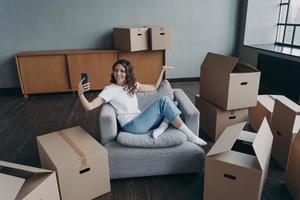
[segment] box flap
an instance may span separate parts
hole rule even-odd
[[[238,137],[237,139],[245,141],[250,143],[254,143],[252,142],[254,141],[256,137],[256,133],[251,132],[247,131],[241,131],[241,132]]]
[[[300,106],[291,100],[284,96],[280,96],[275,99],[279,101],[292,110],[297,114],[300,114]]]
[[[268,159],[269,161],[272,145],[273,139],[273,135],[270,128],[266,118],[264,118],[262,123],[259,129],[255,139],[253,143],[253,148],[254,150],[259,163],[262,170],[266,170],[268,166]]]
[[[300,130],[300,115],[297,115],[294,122],[293,133],[293,134],[297,134]]]
[[[253,66],[249,64],[245,63],[238,63],[234,66],[236,67],[231,71],[234,73],[248,73],[259,72],[259,70]]]
[[[243,129],[246,123],[247,122],[243,122],[230,126],[226,127],[226,128],[215,143],[207,154],[207,156],[209,156],[217,154],[228,151],[230,151],[233,145]]]
[[[5,174],[0,173],[0,189],[1,199],[12,200],[16,199],[16,197],[21,189],[23,184],[25,181],[25,179]]]
[[[275,99],[283,97],[283,95],[267,95],[275,101]]]
[[[6,167],[16,169],[23,171],[35,173],[50,173],[50,172],[52,173],[53,171],[45,169],[38,168],[22,165],[14,163],[7,162],[3,161],[0,161],[0,167]]]
[[[257,100],[259,102],[270,112],[273,112],[275,101],[273,100],[276,100],[268,95],[258,95]]]
[[[228,74],[232,72],[236,64],[238,63],[239,59],[235,57],[221,55],[209,52],[208,52],[201,66],[201,70],[204,69],[212,69],[219,72],[223,72]]]
[[[39,186],[41,184],[48,178],[50,174],[33,174],[30,178],[26,180],[18,194],[16,199],[23,199],[30,193],[35,191]]]

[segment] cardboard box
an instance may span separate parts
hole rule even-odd
[[[160,50],[167,49],[171,47],[171,32],[169,28],[165,27],[150,27],[149,31],[150,39],[150,44],[151,50]]]
[[[139,27],[135,28],[131,27],[125,27],[121,28],[113,28],[114,47],[117,49],[134,52],[135,51],[147,50],[149,49],[148,40],[148,36],[147,32],[149,28],[147,27]]]
[[[200,85],[200,96],[205,99],[215,104],[221,108],[225,110],[231,110],[251,107],[256,105],[259,86],[260,72],[254,67],[250,65],[246,64],[238,63],[239,59],[234,57],[227,56],[211,53],[209,52],[203,62],[201,66]]]
[[[92,199],[110,191],[110,183],[107,150],[95,140],[79,126],[67,129],[66,129],[37,137],[38,147],[41,164],[44,168],[52,169],[56,171],[59,184],[59,187],[62,200],[73,200]]]
[[[204,199],[207,200],[226,199],[235,200],[260,200],[263,187],[267,174],[271,151],[273,137],[269,126],[265,118],[257,134],[251,132],[243,131],[242,130],[246,123],[244,122],[227,127],[208,153],[205,162],[204,189]]]
[[[272,151],[272,155],[274,158],[280,165],[285,171],[288,163],[291,145],[300,128],[300,106],[295,103],[287,98],[283,96],[280,97],[276,98],[274,106],[274,110],[273,112],[271,126],[274,137],[274,139]]]
[[[50,200],[60,200],[56,177],[55,172],[48,170],[26,166],[7,162],[3,161],[0,161],[0,198],[6,200],[33,200],[37,199]]]
[[[299,171],[300,167],[300,137],[299,132],[295,138],[295,139],[291,148],[290,159],[289,163],[288,164],[286,175],[286,184],[288,189],[290,193],[293,197],[295,199],[300,199],[300,175]]]
[[[275,101],[276,98],[282,96],[280,95],[258,95],[257,98],[257,103],[255,107],[251,107],[249,111],[249,122],[251,127],[256,131],[258,131],[259,128],[264,117],[266,117],[269,124],[271,124],[271,121],[274,107]]]
[[[248,120],[248,109],[240,109],[236,110],[226,111],[207,101],[202,98],[198,95],[197,94],[195,98],[196,106],[200,112],[200,128],[214,141],[216,141],[227,126],[228,126],[242,122]]]

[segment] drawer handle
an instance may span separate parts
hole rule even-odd
[[[229,179],[236,180],[236,177],[232,175],[228,174],[224,174],[224,177]]]
[[[243,85],[247,85],[249,83],[247,82],[242,82],[239,84]]]
[[[140,33],[136,35],[141,36],[143,35]]]
[[[88,168],[90,167],[86,168],[82,170],[81,169],[79,173],[82,174],[86,173],[86,172],[90,171],[90,168]]]
[[[278,131],[277,130],[277,135],[282,136],[282,134]]]
[[[229,119],[235,119],[237,117],[235,116],[230,116]]]
[[[165,35],[165,33],[163,32],[161,33],[159,34],[161,35]]]

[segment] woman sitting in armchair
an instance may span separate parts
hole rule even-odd
[[[84,79],[81,80],[78,85],[78,95],[83,106],[87,111],[92,110],[100,106],[101,104],[109,102],[114,108],[117,114],[117,118],[123,131],[129,132],[135,134],[143,134],[152,129],[152,135],[156,140],[168,127],[168,123],[170,123],[184,133],[189,141],[201,146],[207,144],[205,141],[195,135],[185,124],[180,117],[181,112],[168,97],[161,97],[148,106],[145,110],[141,112],[138,107],[138,102],[136,94],[137,91],[142,91],[144,92],[156,90],[160,85],[164,71],[173,67],[163,66],[155,85],[142,84],[136,81],[131,63],[128,60],[122,59],[112,65],[111,84],[105,87],[95,99],[90,102],[84,97],[84,92],[90,90],[90,83],[83,84]]]

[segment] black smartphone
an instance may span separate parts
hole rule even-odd
[[[86,73],[81,73],[81,80],[84,79],[82,83],[83,84],[89,83],[88,82],[88,74]]]

